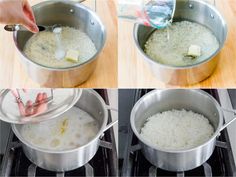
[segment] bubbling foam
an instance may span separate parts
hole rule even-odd
[[[78,108],[74,107],[68,111],[60,116],[56,119],[55,119],[37,124],[31,124],[23,125],[22,130],[21,128],[21,133],[24,139],[31,144],[39,148],[50,150],[65,150],[74,149],[84,145],[88,143],[96,136],[99,131],[99,125],[97,121],[86,112]]]

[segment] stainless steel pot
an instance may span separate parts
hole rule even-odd
[[[26,156],[34,163],[40,167],[48,170],[55,171],[69,171],[75,169],[84,165],[90,160],[91,160],[96,153],[98,149],[100,141],[100,137],[102,136],[104,132],[114,125],[117,121],[117,120],[107,125],[108,117],[108,108],[101,97],[93,90],[84,90],[80,99],[75,106],[85,111],[95,118],[99,122],[100,130],[94,139],[87,144],[78,148],[71,150],[61,151],[45,150],[37,147],[30,144],[22,137],[21,132],[22,125],[12,124],[12,128],[16,136],[19,138],[23,145],[23,150]]]
[[[207,27],[214,33],[218,40],[220,44],[219,49],[213,54],[207,58],[202,62],[190,66],[180,67],[169,66],[161,64],[147,56],[143,50],[146,42],[150,36],[155,30],[154,28],[147,27],[137,24],[135,25],[134,30],[134,37],[136,45],[138,49],[141,53],[145,60],[149,65],[152,71],[157,78],[161,81],[167,84],[176,85],[185,85],[197,83],[207,78],[212,74],[216,67],[218,62],[219,57],[215,57],[220,51],[223,47],[227,36],[227,26],[225,21],[221,15],[215,7],[201,0],[177,0],[176,11],[174,17],[174,21],[186,20],[196,22],[203,25]]]
[[[105,44],[106,37],[106,33],[105,28],[98,16],[93,11],[79,3],[71,1],[59,0],[50,1],[42,2],[32,7],[36,18],[37,24],[41,25],[50,26],[56,24],[60,24],[64,26],[68,26],[78,28],[85,32],[93,41],[97,49],[97,53],[90,59],[87,62],[70,67],[64,68],[52,68],[40,65],[31,60],[23,53],[23,49],[25,45],[28,40],[33,34],[29,32],[24,32],[20,31],[14,32],[14,40],[21,57],[21,60],[28,74],[31,78],[42,86],[53,88],[70,87],[74,87],[79,85],[88,80],[91,75],[95,69],[98,57]]]
[[[185,171],[190,170],[199,166],[203,164],[212,154],[214,150],[217,138],[221,131],[225,128],[231,123],[236,120],[236,118],[232,119],[233,120],[223,126],[223,118],[222,109],[216,100],[210,95],[203,91],[199,90],[154,90],[141,98],[135,105],[132,111],[130,120],[132,129],[134,133],[140,141],[140,147],[145,157],[154,165],[162,169],[170,171]],[[207,117],[214,128],[215,131],[212,137],[205,143],[197,147],[185,150],[167,150],[156,147],[150,143],[140,136],[140,131],[144,124],[147,118],[159,112],[167,111],[173,109],[182,109],[191,110],[197,113],[199,113]]]

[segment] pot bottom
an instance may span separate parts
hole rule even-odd
[[[157,79],[165,84],[175,86],[186,86],[196,84],[205,80],[210,77],[214,72],[217,66],[218,62],[218,59],[216,56],[207,62],[195,67],[187,69],[171,69],[158,66],[158,64],[153,64],[152,62],[148,61],[149,67],[154,75]]]
[[[43,155],[39,156],[36,156],[36,154],[34,154],[27,149],[23,148],[23,151],[27,158],[34,164],[43,169],[54,172],[65,172],[74,170],[83,166],[89,162],[95,155],[98,149],[99,148],[88,156],[85,161],[82,157],[81,159],[84,161],[76,160],[74,159],[77,158],[75,154],[74,156],[73,154],[74,158],[73,160],[70,158],[63,156],[56,157],[56,154],[54,157],[50,156],[50,157],[45,154],[41,153]]]
[[[90,62],[73,69],[63,71],[57,70],[50,70],[36,65],[32,65],[29,61],[25,63],[24,61],[23,64],[29,77],[38,84],[43,87],[54,88],[69,88],[76,87],[84,83],[89,80],[90,76],[91,77],[95,70],[97,65],[97,57]]]

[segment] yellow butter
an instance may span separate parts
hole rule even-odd
[[[188,52],[188,56],[197,57],[201,56],[201,47],[197,45],[191,45],[189,48]]]
[[[66,54],[65,60],[66,58],[66,60],[71,62],[75,62],[75,63],[79,61],[79,60],[78,56],[79,58],[79,52],[75,50],[68,50]]]

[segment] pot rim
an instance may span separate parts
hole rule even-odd
[[[23,125],[11,124],[11,126],[13,131],[19,140],[26,146],[37,151],[44,152],[44,153],[57,154],[72,153],[77,151],[80,149],[86,148],[87,147],[94,143],[96,141],[100,139],[98,138],[102,135],[107,124],[108,118],[108,110],[106,107],[105,101],[103,99],[97,92],[91,89],[87,89],[87,91],[88,91],[95,95],[99,100],[102,105],[104,113],[104,119],[100,129],[96,136],[86,144],[82,146],[73,149],[65,150],[50,150],[37,147],[32,144],[28,142],[23,138],[21,134],[16,127],[17,126],[21,126]]]
[[[225,35],[224,39],[217,50],[214,53],[204,60],[198,63],[192,64],[193,65],[181,66],[175,66],[163,64],[156,61],[148,56],[144,51],[140,45],[138,39],[138,30],[140,26],[144,26],[138,23],[135,23],[133,30],[133,36],[135,43],[135,44],[139,51],[147,62],[149,62],[152,64],[169,69],[182,70],[187,69],[191,69],[199,66],[208,62],[213,58],[220,53],[223,48],[227,38],[228,32],[228,28],[227,24],[225,20],[218,10],[212,5],[202,0],[191,0],[203,4],[214,11],[218,16],[221,20],[223,24],[223,28],[225,28]],[[217,38],[218,42],[220,41]],[[197,23],[199,22],[194,22]],[[155,30],[152,32],[153,33]]]
[[[98,56],[101,52],[104,49],[107,37],[107,34],[106,29],[99,16],[93,10],[86,6],[80,3],[73,1],[56,0],[52,1],[53,0],[48,0],[39,3],[33,6],[33,10],[38,7],[42,5],[49,5],[53,3],[57,3],[59,2],[61,3],[73,5],[78,7],[87,11],[97,20],[101,27],[101,31],[103,32],[103,39],[101,47],[98,49],[97,50],[97,51],[91,58],[84,62],[79,64],[70,66],[71,67],[66,67],[56,68],[43,65],[36,62],[35,62],[25,55],[25,53],[20,49],[18,44],[17,41],[18,32],[17,31],[13,32],[13,39],[16,47],[18,51],[22,57],[21,58],[27,62],[28,62],[36,66],[47,70],[56,71],[65,71],[78,68],[79,67],[81,67],[90,63],[97,59]]]
[[[210,139],[207,140],[207,141],[200,145],[192,148],[187,149],[175,150],[170,150],[162,148],[157,147],[150,143],[140,136],[140,134],[137,130],[135,124],[134,125],[135,116],[134,116],[136,111],[140,105],[144,98],[155,93],[156,92],[168,92],[174,90],[182,90],[180,89],[170,89],[166,90],[154,90],[146,94],[141,98],[137,101],[132,110],[131,113],[130,119],[131,127],[134,133],[140,141],[149,147],[156,150],[169,153],[184,153],[194,151],[209,144],[209,142],[214,141],[215,138],[219,135],[223,122],[223,113],[221,107],[214,97],[207,93],[201,90],[197,90],[195,89],[190,91],[192,91],[197,92],[210,98],[212,102],[216,107],[217,111],[218,109],[219,117],[219,122],[217,128],[214,132]],[[190,90],[184,89],[188,91]]]

